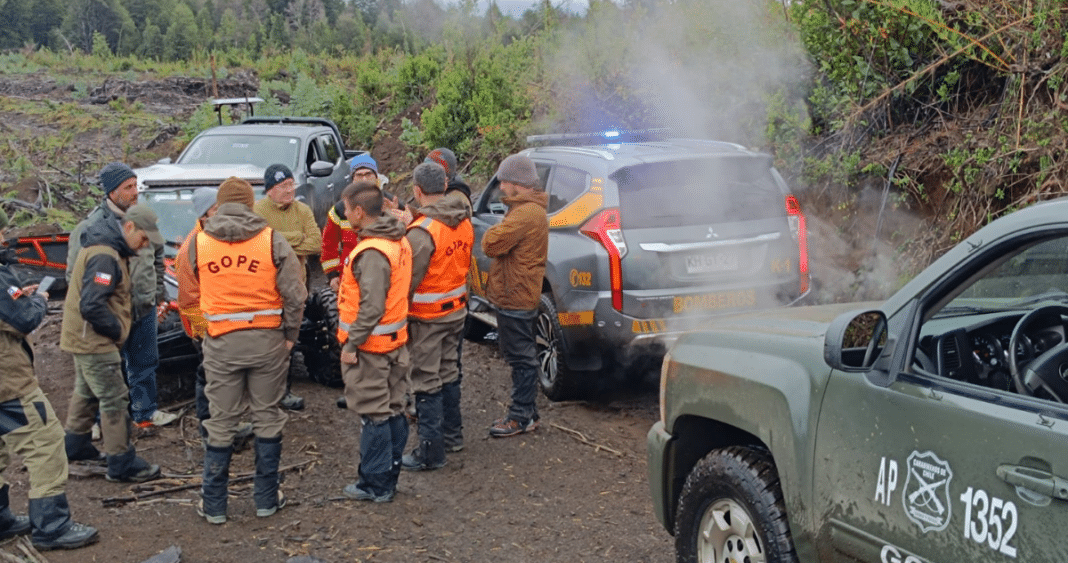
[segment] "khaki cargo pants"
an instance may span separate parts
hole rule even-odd
[[[461,337],[466,316],[456,320],[441,322],[425,322],[411,319],[408,324],[410,339],[408,343],[411,360],[411,368],[410,377],[412,392],[430,394],[440,392],[443,385],[457,380],[459,376],[458,357],[458,342]]]
[[[39,387],[26,395],[0,404],[0,439],[3,443],[0,453],[0,488],[8,483],[3,477],[3,471],[9,466],[11,453],[22,457],[30,478],[29,499],[46,498],[64,493],[68,475],[68,465],[64,444],[64,432],[49,401]]]
[[[406,377],[410,368],[408,346],[404,346],[385,354],[377,354],[359,351],[357,364],[342,364],[342,374],[345,385],[345,395],[349,409],[361,416],[380,422],[402,413],[405,405],[405,396],[408,390]]]
[[[217,337],[206,336],[203,345],[203,365],[206,383],[204,392],[208,402],[210,417],[202,422],[208,433],[208,444],[215,447],[225,447],[231,444],[246,410],[250,411],[254,432],[257,438],[275,438],[281,435],[288,416],[278,404],[285,395],[290,356],[281,329],[251,329],[231,332]]]

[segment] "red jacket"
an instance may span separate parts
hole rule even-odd
[[[358,232],[352,228],[350,223],[344,216],[343,203],[340,202],[330,209],[323,233],[320,260],[324,272],[331,278],[341,274],[341,261],[350,254],[359,241]]]

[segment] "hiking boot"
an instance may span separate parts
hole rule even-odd
[[[212,515],[205,512],[203,499],[197,503],[197,512],[198,516],[205,518],[208,523],[218,525],[225,524],[227,520],[227,517],[225,513],[218,515]]]
[[[277,501],[275,505],[269,508],[257,508],[256,512],[256,516],[262,518],[271,516],[277,512],[280,509],[285,507],[287,503],[287,499],[283,492],[279,490],[277,493]]]
[[[4,485],[0,490],[0,523],[0,540],[26,534],[30,532],[32,526],[29,516],[16,515],[9,509],[9,485]]]
[[[36,539],[31,540],[33,547],[40,551],[54,550],[59,549],[75,549],[89,545],[98,541],[99,537],[97,529],[93,527],[75,522],[71,522],[66,531],[58,537],[50,540]]]
[[[364,501],[372,501],[376,503],[382,503],[391,502],[394,498],[396,492],[391,492],[381,495],[377,495],[372,492],[359,487],[356,483],[345,486],[343,490],[343,494],[350,499]]]
[[[131,445],[126,453],[107,456],[108,471],[105,477],[108,481],[115,482],[140,483],[160,478],[161,472],[160,466],[152,464],[137,456],[135,448]]]
[[[456,453],[462,451],[464,447],[464,445],[462,437],[455,438],[445,437],[445,449],[446,453]]]
[[[296,395],[288,391],[279,404],[283,408],[294,411],[304,410],[304,399],[301,397]]]
[[[493,437],[509,437],[525,433],[532,432],[540,426],[537,420],[531,419],[525,425],[514,419],[497,420],[489,429],[489,434]]]
[[[68,461],[82,461],[101,462],[106,460],[106,455],[95,447],[91,442],[91,434],[79,434],[68,432],[65,435],[65,450],[67,455]]]
[[[159,410],[155,410],[152,414],[150,418],[146,420],[138,422],[137,425],[140,428],[160,427],[169,425],[178,420],[179,415]]]
[[[409,454],[403,455],[401,462],[402,469],[412,471],[426,471],[439,469],[445,466],[446,462],[444,455],[444,450],[441,451],[441,457],[440,461],[430,461],[428,453],[432,447],[424,441],[415,449]]]
[[[28,499],[29,515],[32,525],[31,544],[39,550],[68,549],[75,549],[96,542],[98,538],[98,534],[95,528],[77,523],[71,519],[68,501],[64,493],[50,497],[34,498]]]

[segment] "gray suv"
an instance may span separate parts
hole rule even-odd
[[[658,361],[677,336],[716,314],[788,305],[805,296],[810,291],[804,215],[768,156],[731,143],[688,139],[628,138],[626,133],[604,137],[551,135],[528,137],[528,144],[549,144],[523,150],[535,163],[543,186],[549,196],[549,252],[537,323],[541,389],[552,400],[576,398],[620,381],[626,370],[645,358]],[[496,177],[475,197],[473,219],[476,243],[472,259],[469,337],[482,336],[496,321],[484,292],[491,259],[482,254],[480,240],[487,229],[503,220],[506,210]]]

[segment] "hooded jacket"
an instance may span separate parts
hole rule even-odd
[[[15,272],[8,265],[0,265],[0,286],[4,290],[0,297],[0,357],[4,358],[5,364],[3,375],[0,379],[0,402],[5,402],[27,395],[39,386],[33,370],[33,350],[25,337],[41,323],[48,308],[44,296],[35,294],[27,295],[21,291],[21,282]]]
[[[308,291],[304,284],[304,270],[293,249],[281,233],[275,230],[272,234],[272,252],[274,264],[277,269],[276,279],[277,289],[283,301],[282,330],[286,339],[293,342],[297,341]],[[216,214],[202,223],[204,233],[217,240],[225,242],[237,242],[249,240],[268,226],[264,218],[252,212],[246,205],[239,203],[225,203],[220,205]],[[180,261],[177,277],[185,283],[179,284],[179,308],[187,311],[194,307],[201,308],[200,298],[202,289],[197,268],[197,244],[190,244],[186,258]]]
[[[156,306],[164,301],[166,295],[164,285],[164,247],[154,245],[150,243],[129,260],[131,284],[132,318],[136,320],[155,312]],[[107,197],[90,213],[88,217],[77,225],[70,235],[68,245],[66,280],[70,283],[74,263],[80,249],[85,245],[84,234],[89,226],[104,218],[115,220],[121,220],[125,213]]]
[[[120,219],[105,216],[87,227],[82,237],[83,246],[75,259],[64,304],[60,346],[62,350],[77,354],[91,354],[117,352],[128,336],[132,320],[131,309],[131,276],[128,262],[137,254],[127,243],[122,233]]]
[[[499,309],[510,310],[533,310],[538,308],[548,249],[548,225],[547,214],[548,194],[543,191],[536,190],[526,194],[501,199],[509,207],[503,220],[487,230],[482,239],[482,250],[488,257],[493,258],[486,287],[486,293],[491,303]]]
[[[360,253],[356,259],[349,264],[346,256],[344,267],[351,268],[352,273],[360,288],[359,309],[358,316],[350,325],[348,337],[343,350],[358,353],[358,346],[365,341],[385,314],[386,302],[391,274],[390,262],[386,256],[377,250],[368,250]],[[406,236],[405,225],[391,214],[385,212],[372,223],[359,231],[360,239],[376,237],[396,241]]]
[[[439,221],[448,227],[454,229],[465,221],[469,221],[471,214],[470,204],[460,192],[445,195],[429,205],[417,209],[414,218],[407,231],[407,236],[412,248],[412,280],[409,295],[409,300],[423,281],[430,266],[431,260],[436,249],[435,241],[427,230],[418,226],[422,218],[426,217]],[[456,312],[434,320],[438,322],[453,321],[466,315],[466,307],[459,307]],[[468,257],[467,264],[470,265],[470,245],[466,250]]]

